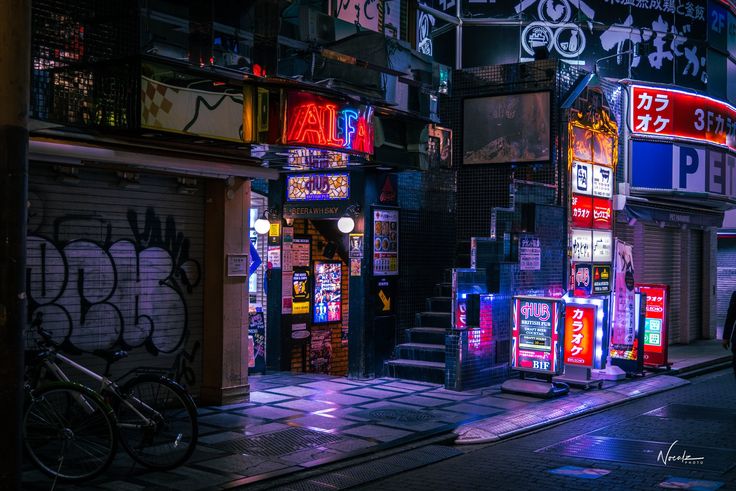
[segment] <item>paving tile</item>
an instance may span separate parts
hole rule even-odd
[[[255,418],[247,418],[249,417],[228,413],[213,413],[215,414],[205,416],[198,418],[198,423],[223,428],[244,428]]]
[[[517,409],[529,406],[529,402],[516,401],[498,397],[483,397],[481,398],[476,398],[469,402],[473,404],[495,407],[510,410]]]
[[[382,426],[386,426],[394,428],[405,429],[416,433],[428,431],[433,431],[445,427],[449,430],[455,426],[455,423],[451,423],[434,420],[420,421],[380,420],[375,423]]]
[[[298,399],[291,401],[287,401],[274,404],[274,407],[281,407],[303,411],[313,413],[311,412],[319,411],[335,407],[334,404],[318,401],[306,399]]]
[[[163,487],[167,489],[182,490],[191,490],[200,489],[221,484],[233,480],[234,476],[231,474],[223,474],[203,471],[189,467],[183,467],[167,472],[155,472],[143,474],[137,477],[137,480]]]
[[[258,391],[250,393],[250,398],[252,402],[259,403],[269,403],[283,401],[293,399],[293,396],[289,395],[272,393],[270,392]]]
[[[337,392],[348,389],[355,388],[355,385],[345,382],[335,382],[333,379],[328,381],[320,381],[303,384],[301,386],[317,390],[321,392],[324,392],[328,391],[333,392]]]
[[[260,425],[251,425],[247,427],[244,432],[244,436],[251,436],[260,434],[269,433],[285,429],[289,427],[288,425],[280,423],[267,423]]]
[[[333,410],[329,410],[322,412],[317,413],[321,416],[325,417],[338,418],[349,419],[353,421],[363,421],[361,422],[371,421],[371,419],[361,415],[366,410],[363,408],[340,408]]]
[[[253,403],[256,401],[250,401],[252,402],[247,402],[232,404],[221,406],[217,406],[217,409],[224,411],[226,411],[236,409],[243,409],[257,405]],[[249,394],[251,395],[254,393],[252,392]]]
[[[350,395],[355,395],[364,397],[368,397],[376,399],[384,399],[398,396],[402,395],[399,393],[386,390],[381,390],[369,387],[368,387],[345,391],[344,393]]]
[[[312,389],[304,387],[298,386],[286,386],[284,387],[276,388],[268,390],[270,393],[283,394],[296,397],[304,397],[313,395],[318,393],[319,391]]]
[[[423,396],[428,396],[446,399],[451,400],[464,400],[473,398],[478,396],[474,394],[460,392],[450,391],[442,389],[438,389],[422,393]]]
[[[294,418],[289,420],[289,425],[296,425],[304,427],[317,428],[317,429],[328,430],[345,427],[346,426],[358,424],[356,421],[317,415],[310,415],[300,418]]]
[[[466,403],[460,403],[441,408],[447,411],[459,412],[476,416],[488,416],[501,413],[503,410],[498,408],[479,405]]]
[[[397,408],[417,410],[416,406],[394,402],[391,400],[387,401],[379,401],[367,404],[364,404],[360,406],[363,409],[369,409],[392,408]]]
[[[268,420],[275,420],[292,417],[300,416],[304,414],[304,412],[296,411],[288,409],[273,407],[264,405],[251,408],[242,411],[242,413],[246,415]]]
[[[336,378],[329,379],[333,382],[346,384],[356,386],[363,386],[372,384],[375,380],[363,380],[349,379],[345,377],[340,377]]]
[[[328,460],[335,460],[343,456],[340,452],[329,450],[324,447],[315,447],[313,448],[304,449],[297,452],[285,455],[279,456],[280,460],[293,464],[309,467],[320,461]]]
[[[350,453],[362,450],[376,445],[375,443],[367,440],[356,438],[344,437],[339,441],[326,444],[323,446],[331,450],[346,453]],[[337,431],[339,435],[341,432]]]
[[[440,386],[433,384],[429,384],[425,385],[423,384],[393,381],[382,385],[382,387],[390,388],[395,389],[399,389],[413,391],[426,391],[434,389]]]
[[[439,409],[434,409],[432,412],[437,420],[455,424],[458,424],[481,418],[479,416],[471,415],[467,413],[446,411]]]
[[[197,465],[200,467],[247,476],[251,476],[263,474],[288,467],[290,464],[251,455],[247,456],[243,455],[230,455],[200,463]]]
[[[452,404],[452,401],[445,399],[441,399],[432,397],[428,397],[417,395],[410,395],[407,396],[395,398],[390,402],[395,402],[414,405],[424,407],[434,407],[444,405]]]
[[[359,436],[372,439],[383,442],[394,440],[413,434],[412,432],[378,425],[362,425],[357,427],[344,430],[341,433]]]
[[[244,437],[242,432],[226,431],[205,436],[198,439],[199,444],[200,443],[209,445],[221,442],[235,439]]]
[[[321,393],[310,398],[313,400],[327,402],[339,405],[346,406],[356,405],[373,402],[373,399],[342,393]]]

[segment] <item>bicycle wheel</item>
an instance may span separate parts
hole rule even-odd
[[[124,385],[121,391],[123,399],[117,403],[116,412],[121,444],[134,460],[151,469],[164,470],[175,468],[187,461],[194,451],[197,442],[198,430],[196,407],[190,395],[175,382],[165,377],[158,377],[154,375],[142,375],[132,379]]]
[[[65,382],[56,382],[32,391],[23,417],[23,431],[24,445],[31,459],[40,470],[50,476],[67,481],[82,481],[96,476],[108,467],[116,453],[118,436],[113,410],[91,389],[77,384]]]

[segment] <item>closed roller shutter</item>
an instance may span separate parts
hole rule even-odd
[[[729,302],[732,292],[736,291],[736,238],[728,238],[718,237],[717,270],[717,326],[722,327],[724,325]]]
[[[681,300],[680,289],[680,250],[679,229],[665,227],[663,228],[644,224],[641,228],[640,240],[636,241],[634,251],[636,271],[635,276],[638,282],[666,284],[670,287],[669,334],[668,338],[670,343],[675,342],[679,339],[679,331],[681,324],[679,305]],[[643,251],[643,256],[639,262],[636,261],[636,255]]]
[[[704,290],[703,276],[704,272],[703,243],[703,232],[698,230],[682,231],[685,234],[689,233],[688,242],[688,278],[690,295],[686,300],[688,305],[689,325],[689,340],[692,341],[702,338],[703,312],[703,298]]]
[[[203,227],[204,199],[202,179],[181,184],[174,176],[141,174],[138,182],[123,179],[114,171],[86,167],[76,168],[77,173],[47,164],[33,162],[31,166],[28,241],[28,267],[29,321],[39,322],[72,352],[79,351],[81,362],[101,371],[105,366],[98,358],[88,354],[95,350],[128,349],[129,357],[113,364],[111,371],[114,376],[139,367],[166,368],[195,394],[201,381]]]

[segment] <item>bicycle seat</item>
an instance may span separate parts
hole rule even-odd
[[[93,353],[94,355],[99,357],[106,361],[109,365],[113,363],[128,356],[128,352],[123,350],[116,351],[104,350],[95,350]]]

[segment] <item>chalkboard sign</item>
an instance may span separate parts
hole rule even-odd
[[[266,363],[265,356],[266,350],[265,341],[265,321],[263,312],[253,312],[249,314],[249,335],[253,337],[254,343],[254,351],[255,365],[249,369],[249,373],[253,373],[258,372],[265,373],[266,369]]]

